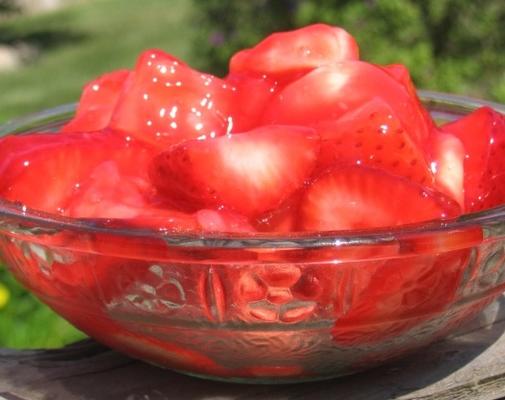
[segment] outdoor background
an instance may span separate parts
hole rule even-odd
[[[407,65],[418,87],[505,102],[505,0],[252,0],[246,1],[214,0],[0,0],[0,124],[14,117],[64,103],[77,101],[83,83],[102,73],[121,67],[132,67],[140,50],[147,48],[160,48],[183,59],[196,68],[224,76],[229,56],[239,48],[253,44],[270,32],[298,27],[315,22],[323,22],[342,26],[355,36],[360,44],[362,58],[377,63],[403,63]],[[0,264],[0,347],[57,347],[80,338],[81,334],[51,312],[20,287]]]

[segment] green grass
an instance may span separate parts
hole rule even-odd
[[[138,54],[145,48],[161,48],[193,64],[190,48],[193,43],[192,4],[185,0],[96,0],[81,3],[56,12],[35,16],[22,16],[3,21],[0,30],[0,38],[28,38],[33,41],[46,41],[38,57],[30,64],[14,72],[0,74],[0,124],[17,116],[65,103],[77,101],[81,88],[85,82],[104,72],[123,67],[132,67]],[[0,300],[0,346],[29,348],[34,347],[58,347],[84,336],[20,287],[0,265],[0,298],[5,299],[6,292],[10,296],[5,306]]]

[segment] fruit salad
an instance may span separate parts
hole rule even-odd
[[[240,51],[231,58],[229,73],[224,79],[194,70],[182,61],[160,50],[148,50],[141,54],[133,70],[120,70],[105,74],[85,85],[75,116],[58,133],[3,137],[0,142],[0,197],[35,209],[76,218],[126,219],[135,225],[171,231],[268,232],[329,231],[386,227],[436,219],[445,219],[499,205],[505,200],[505,150],[505,117],[486,106],[455,122],[438,127],[420,103],[407,69],[400,64],[380,66],[360,60],[357,42],[343,29],[320,24],[288,32],[272,34],[254,47]]]
[[[73,233],[34,238],[0,237],[0,252],[21,281],[78,327],[107,344],[159,364],[200,373],[242,377],[330,373],[326,370],[316,371],[312,358],[353,346],[365,346],[349,363],[357,363],[364,351],[371,359],[387,352],[396,355],[393,341],[386,347],[372,347],[418,328],[426,343],[458,321],[474,314],[503,289],[501,280],[480,280],[479,266],[496,259],[497,244],[491,241],[482,247],[482,228],[473,227],[400,240],[352,246],[327,245],[314,248],[236,248],[167,246],[166,237],[205,237],[206,233],[252,238],[316,237],[331,230],[344,238],[348,232],[369,232],[428,221],[447,221],[505,203],[505,116],[489,107],[481,107],[458,120],[439,125],[420,102],[407,68],[399,64],[381,66],[360,60],[358,46],[352,36],[341,28],[318,24],[288,32],[276,33],[231,57],[228,76],[221,78],[195,70],[177,58],[160,50],[148,50],[140,55],[134,68],[109,72],[86,84],[73,118],[57,131],[0,137],[0,198],[31,210],[106,227],[90,236]],[[316,330],[303,331],[306,323],[323,324],[329,321],[334,325],[311,344],[322,343],[298,357],[295,353]],[[217,346],[235,341],[240,351],[215,351],[198,344],[211,338]],[[107,235],[107,226],[156,234],[149,236]],[[421,345],[415,334],[402,339],[405,349]],[[219,328],[202,331],[194,328],[196,320]],[[238,328],[260,323],[261,328],[242,333]],[[257,341],[262,345],[243,353],[243,345]],[[485,270],[498,276],[501,260]],[[233,335],[219,331],[229,323],[234,326]],[[284,326],[297,324],[295,334]],[[261,359],[261,348],[269,354]]]

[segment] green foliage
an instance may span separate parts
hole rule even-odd
[[[237,50],[255,43],[265,34],[273,31],[300,27],[311,23],[320,22],[342,26],[355,36],[360,46],[362,58],[375,63],[403,63],[409,68],[416,83],[421,88],[458,93],[492,99],[505,102],[505,7],[505,2],[501,0],[490,0],[483,2],[468,0],[301,0],[285,1],[267,0],[244,2],[229,0],[195,0],[200,12],[200,24],[206,28],[195,49],[200,57],[208,60],[205,66],[222,73],[226,71],[227,59]]]

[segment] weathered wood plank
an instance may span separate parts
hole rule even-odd
[[[34,350],[28,351],[0,350],[0,400],[126,400],[154,400],[177,399],[202,400],[248,400],[255,399],[278,400],[324,399],[381,400],[391,399],[412,400],[494,400],[505,397],[505,295],[500,300],[489,307],[481,316],[455,335],[415,355],[383,367],[353,376],[322,382],[298,385],[247,385],[212,382],[181,375],[138,362],[116,353],[92,341],[84,341],[59,350],[39,351]]]

